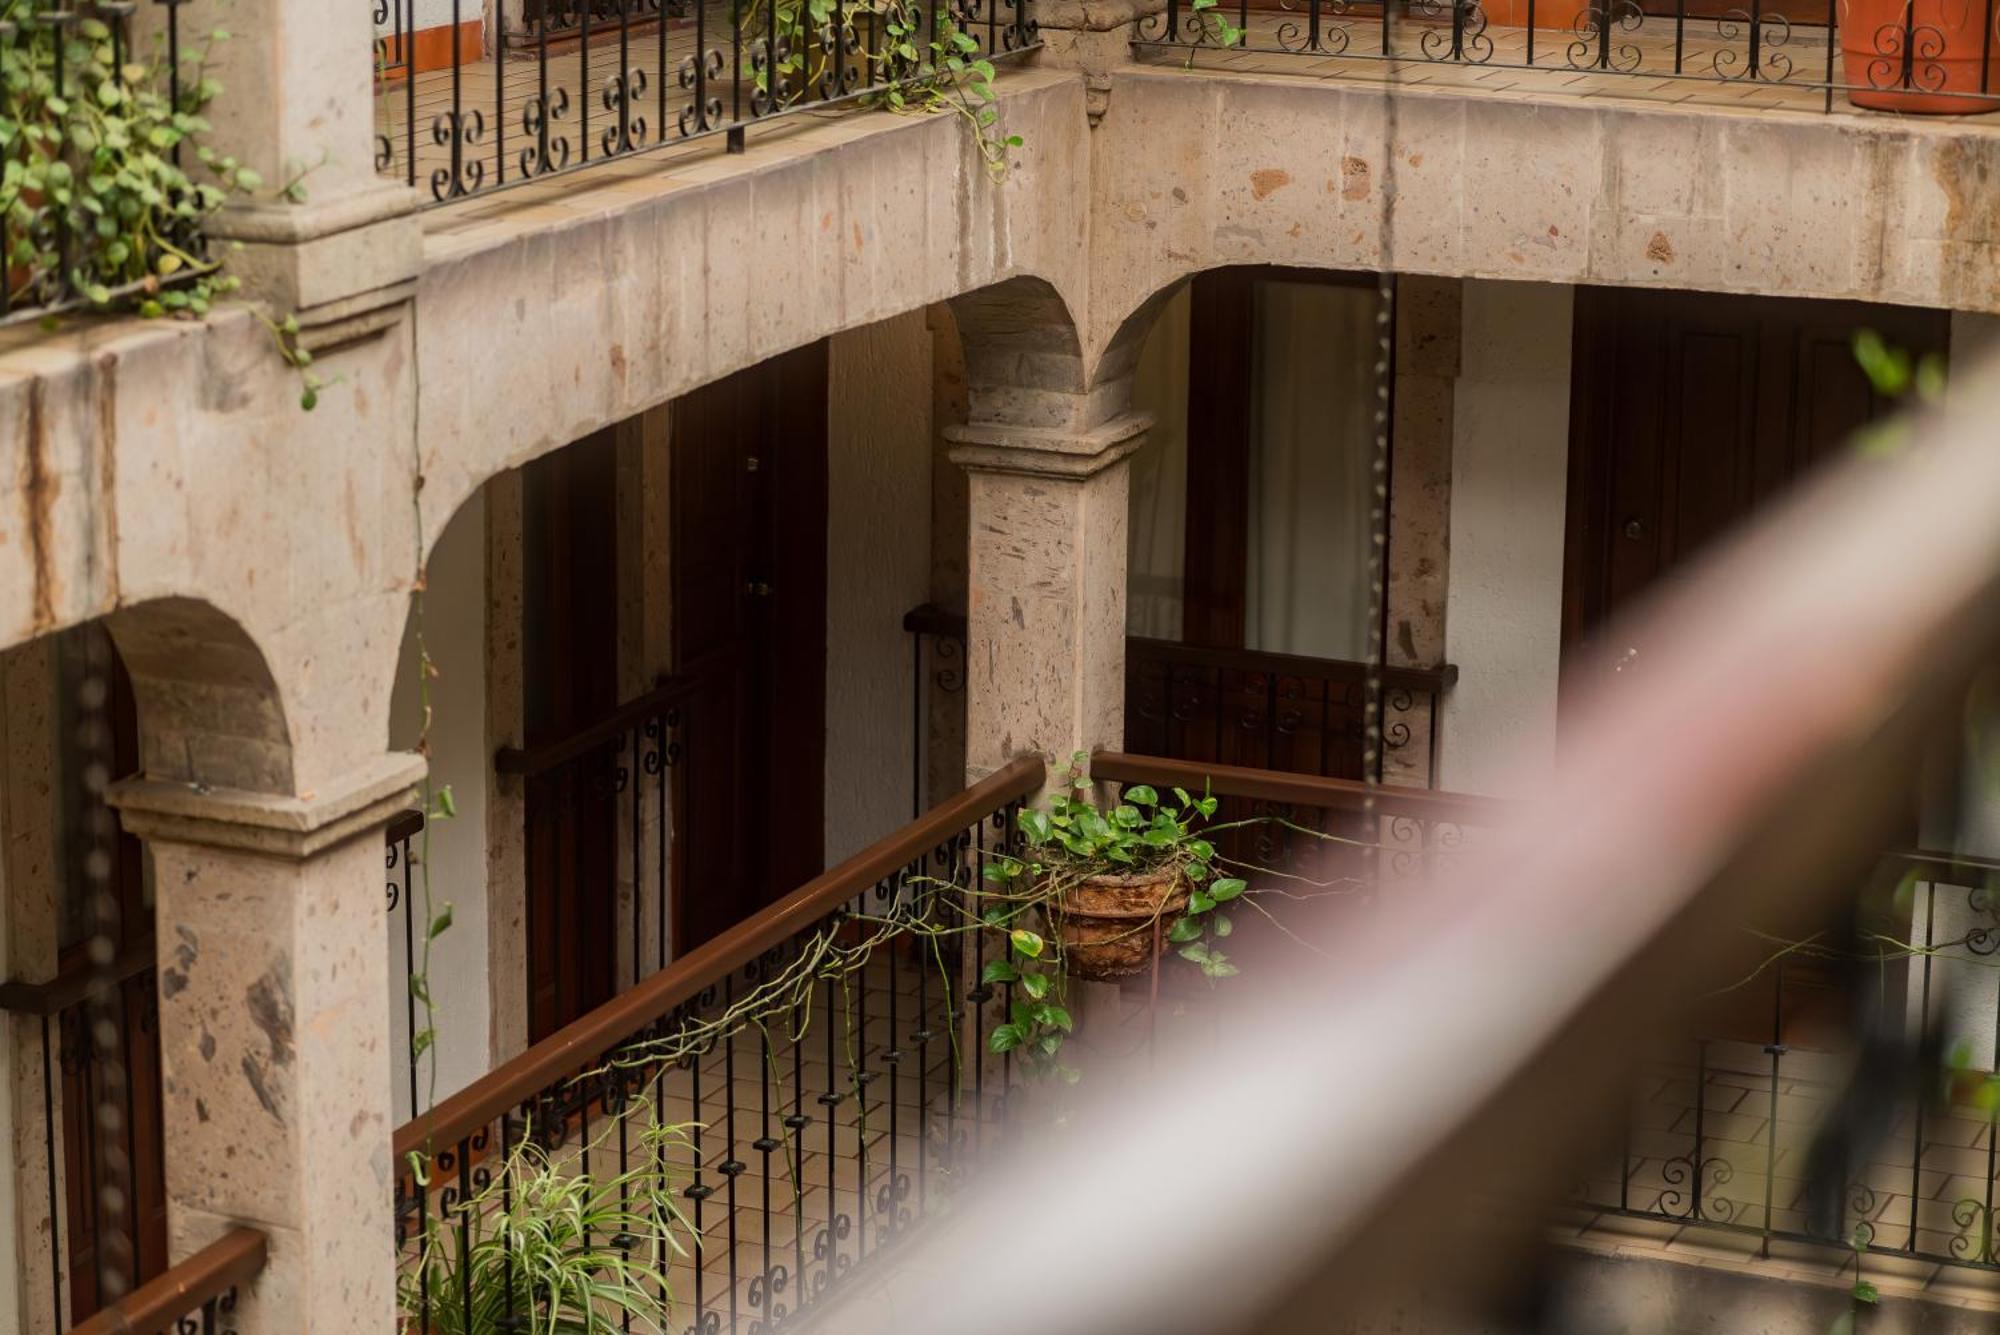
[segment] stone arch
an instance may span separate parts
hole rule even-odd
[[[213,605],[190,597],[167,597],[116,610],[103,620],[131,677],[137,705],[142,773],[149,779],[283,796],[294,795],[296,778],[291,731],[278,685],[264,653],[239,623]]]

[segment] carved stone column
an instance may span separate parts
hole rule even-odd
[[[1052,778],[1075,750],[1118,747],[1123,739],[1124,660],[1128,457],[1143,443],[1151,419],[1143,413],[1121,412],[1094,426],[1031,427],[978,421],[948,430],[953,459],[970,473],[967,675],[967,781],[978,781],[1015,756],[1039,752],[1050,761]]]
[[[395,1329],[388,983],[381,908],[382,826],[409,804],[423,764],[415,755],[387,755],[364,771],[306,797],[279,797],[142,778],[112,787],[126,828],[147,841],[157,889],[163,1102],[172,1255],[183,1259],[239,1223],[258,1228],[270,1237],[269,1265],[239,1302],[237,1326],[244,1332],[344,1332]]]

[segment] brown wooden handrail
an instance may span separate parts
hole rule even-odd
[[[1036,793],[1044,783],[1045,767],[1040,757],[1023,757],[837,865],[776,903],[731,928],[510,1060],[397,1130],[392,1145],[398,1161],[428,1145],[445,1147],[469,1136],[521,1102],[598,1060],[605,1052],[727,974],[803,930],[903,866],[930,854],[943,840],[1012,802]]]
[[[127,981],[156,964],[156,937],[148,932],[125,946],[103,970],[87,963],[64,972],[46,983],[0,983],[0,1011],[33,1016],[54,1016],[91,997]]]
[[[266,1263],[269,1248],[265,1233],[241,1226],[69,1330],[69,1335],[161,1335],[174,1329],[182,1318],[259,1274]]]
[[[1156,787],[1177,786],[1196,793],[1206,788],[1220,796],[1242,797],[1333,810],[1359,811],[1370,797],[1381,814],[1469,825],[1493,825],[1519,811],[1521,804],[1502,799],[1395,786],[1372,786],[1350,780],[1125,753],[1097,752],[1090,760],[1091,777],[1126,783],[1147,783]]]
[[[1151,657],[1185,665],[1327,679],[1337,677],[1337,669],[1348,669],[1355,680],[1363,679],[1370,665],[1356,661],[1319,658],[1271,651],[1221,648],[1186,644],[1178,641],[1133,636],[1127,638],[1128,658],[1135,650]],[[1382,684],[1386,689],[1406,689],[1437,695],[1454,685],[1458,676],[1457,665],[1448,664],[1430,668],[1389,665],[1380,669]]]
[[[689,698],[700,685],[700,678],[690,672],[662,679],[656,686],[593,723],[558,740],[529,748],[500,748],[495,755],[495,771],[501,774],[529,776],[548,771],[619,736],[635,722],[641,721]]]

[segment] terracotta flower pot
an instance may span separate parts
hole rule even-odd
[[[1114,980],[1140,974],[1153,965],[1167,934],[1188,903],[1188,884],[1175,872],[1141,874],[1092,876],[1064,890],[1055,907],[1056,929],[1063,948],[1067,972],[1073,978],[1095,981]]]
[[[1840,40],[1849,100],[1858,107],[1921,114],[1968,114],[2000,109],[2000,40],[1985,41],[1988,0],[1840,0]]]

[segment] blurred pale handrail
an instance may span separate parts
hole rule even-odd
[[[1328,1331],[1369,1302],[1447,1283],[1469,1294],[1533,1240],[1536,1196],[1593,1150],[1618,1097],[1624,1054],[1720,979],[1718,941],[1749,915],[1779,926],[1817,921],[1889,838],[1927,741],[1956,729],[1969,685],[2000,643],[2000,381],[1990,369],[1955,381],[1950,412],[1919,424],[1907,450],[1842,464],[1714,556],[1636,620],[1650,661],[1611,692],[1565,706],[1563,759],[1543,801],[1419,892],[1396,895],[1370,927],[1230,1030],[1241,1037],[1226,1070],[1207,1060],[1106,1090],[1061,1132],[1035,1131],[1033,1150],[909,1253],[882,1282],[825,1315],[831,1331],[925,1335],[1092,1335]]]

